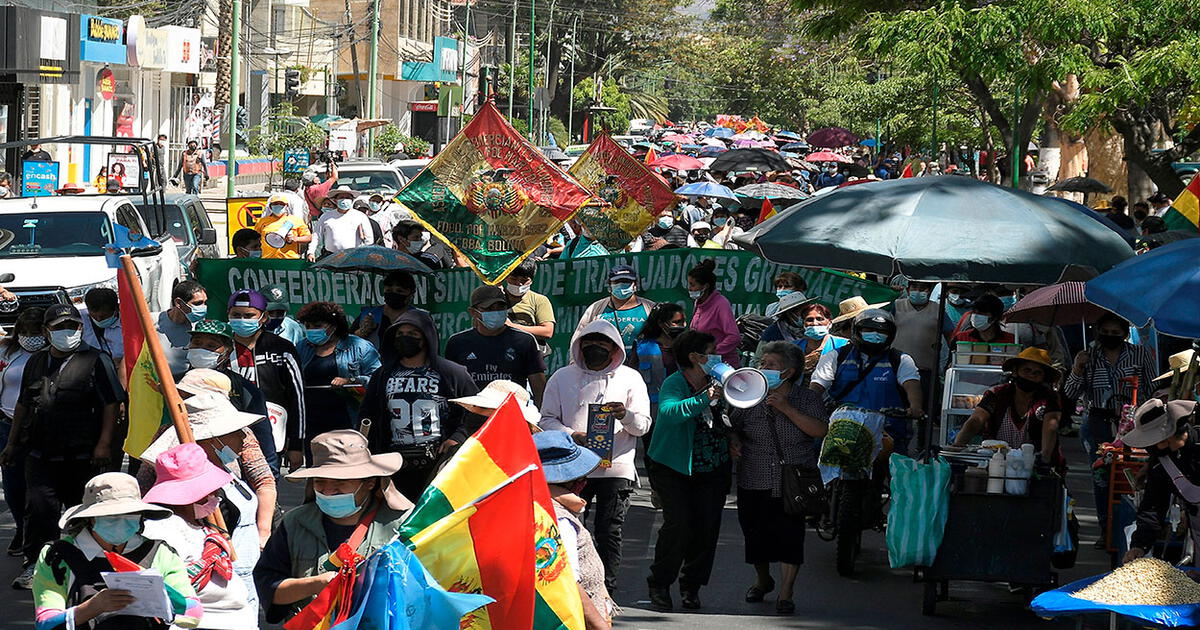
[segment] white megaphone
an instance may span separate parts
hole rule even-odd
[[[752,368],[735,368],[725,363],[718,363],[710,369],[709,374],[722,385],[725,399],[727,403],[736,408],[750,408],[764,400],[769,391],[767,379],[759,370]]]

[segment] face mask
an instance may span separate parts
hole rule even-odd
[[[527,284],[515,285],[510,283],[506,283],[506,290],[510,295],[517,296],[524,296],[530,289],[531,285]]]
[[[347,493],[332,495],[327,495],[317,492],[316,495],[316,503],[321,512],[332,518],[344,518],[352,515],[359,511],[359,507],[356,502],[354,493]]]
[[[420,253],[423,249],[425,242],[420,240],[418,241],[409,241],[408,246],[408,251],[411,253]]]
[[[213,369],[220,363],[222,356],[220,353],[202,348],[192,348],[187,350],[186,358],[191,367],[199,369]]]
[[[922,291],[909,291],[908,297],[911,304],[915,306],[921,306],[927,304],[929,301],[929,296],[928,292]]]
[[[611,362],[611,352],[604,346],[592,344],[582,348],[582,353],[585,365],[588,369],[595,370],[599,370],[607,367]]]
[[[804,332],[805,337],[814,340],[820,340],[826,337],[829,331],[829,326],[809,326],[805,327]]]
[[[696,242],[701,243],[708,241],[711,235],[705,232],[700,232],[696,233],[693,233],[693,237]]]
[[[972,327],[978,330],[983,330],[991,326],[992,320],[990,316],[975,313],[971,315],[970,320]]]
[[[635,292],[633,283],[619,283],[611,285],[610,289],[612,296],[620,300],[624,300],[634,295]]]
[[[262,324],[259,319],[238,319],[230,318],[229,323],[235,335],[244,338],[249,337],[258,332]]]
[[[82,330],[69,330],[56,330],[50,331],[50,344],[56,349],[63,352],[73,351],[79,346],[82,340]]]
[[[885,344],[887,341],[887,334],[885,333],[872,331],[862,332],[861,335],[863,341],[870,344],[879,345]]]
[[[0,186],[0,197],[6,197],[9,193],[9,187],[4,186]]]
[[[318,346],[324,344],[329,338],[329,331],[323,327],[318,329],[305,329],[305,338],[310,344]]]
[[[501,328],[507,323],[508,313],[505,309],[501,311],[486,311],[479,314],[482,325],[489,330],[496,330]]]
[[[235,451],[227,445],[223,445],[216,453],[223,465],[227,466],[238,460],[237,459],[237,455]]]
[[[999,298],[1005,310],[1007,310],[1013,306],[1017,302],[1017,298],[1014,294],[1009,296],[1004,296]]]
[[[713,225],[717,227],[721,227],[725,226],[728,220],[727,218],[713,218],[712,221]]]
[[[193,509],[194,515],[197,520],[202,520],[206,518],[217,511],[220,503],[220,498],[213,494],[209,499],[202,503],[193,504]]]
[[[407,294],[396,292],[385,292],[383,296],[385,304],[390,308],[398,310],[404,308],[407,304],[409,297]]]
[[[714,354],[706,355],[706,360],[703,366],[703,370],[707,373],[711,373],[712,369],[719,365],[723,360],[721,355]]]
[[[185,304],[183,310],[185,317],[189,322],[194,323],[201,321],[207,316],[208,303],[197,305]]]
[[[369,204],[370,211],[377,212],[380,210],[382,204],[380,202],[370,201]]]
[[[788,295],[794,293],[794,290],[788,289],[778,289],[775,293],[777,298],[781,299]]]
[[[1013,376],[1012,381],[1017,388],[1026,393],[1034,391],[1039,387],[1040,383],[1037,382],[1030,379],[1018,376]]]
[[[281,215],[284,213],[285,207],[284,205],[276,204],[267,207],[267,214],[275,216]]]
[[[662,216],[657,221],[657,227],[664,229],[671,229],[674,225],[674,221],[673,217],[667,216]]]
[[[774,389],[783,383],[780,370],[767,370],[765,369],[760,371],[767,380],[768,389]]]
[[[665,334],[670,338],[674,338],[681,334],[686,328],[686,326],[667,326],[664,330]]]
[[[950,292],[947,296],[947,300],[951,305],[959,306],[966,302],[961,294]]]
[[[257,250],[248,250],[245,257],[254,259],[262,257],[262,250],[261,249]]]
[[[102,320],[93,320],[95,325],[103,329],[107,329],[112,327],[118,323],[119,319],[119,315],[115,314],[111,316]]]
[[[417,338],[401,335],[396,342],[398,350],[402,358],[411,358],[416,356],[422,352],[422,341]]]
[[[43,336],[18,336],[18,342],[21,347],[28,352],[37,352],[46,346],[48,340]]]
[[[351,209],[353,205],[353,199],[341,198],[336,201],[338,210],[343,212],[347,211]]]
[[[121,545],[129,541],[138,531],[141,527],[141,518],[137,515],[121,515],[119,516],[107,516],[97,517],[91,527],[92,531],[109,543],[115,545]]]
[[[1121,347],[1125,340],[1125,336],[1115,335],[1096,335],[1097,342],[1102,348],[1109,349],[1115,349]]]
[[[695,291],[688,291],[689,297],[694,300],[698,300],[703,294],[703,290],[697,290]]]

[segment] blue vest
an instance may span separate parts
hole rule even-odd
[[[901,399],[897,375],[889,357],[886,353],[875,365],[865,379],[848,392],[843,392],[850,384],[859,379],[860,370],[872,361],[860,353],[857,348],[851,348],[837,369],[834,380],[828,391],[841,403],[876,411],[886,408],[900,408],[905,406]]]

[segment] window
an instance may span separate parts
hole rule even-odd
[[[113,242],[112,228],[107,216],[101,212],[68,212],[56,211],[43,213],[17,213],[0,215],[0,258],[103,255],[103,245]]]

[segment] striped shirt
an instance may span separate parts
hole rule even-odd
[[[1074,370],[1070,371],[1063,388],[1064,394],[1071,400],[1084,399],[1089,408],[1106,409],[1119,415],[1123,406],[1132,403],[1134,390],[1131,382],[1123,379],[1138,376],[1137,399],[1139,403],[1144,402],[1152,396],[1154,390],[1153,379],[1157,372],[1151,353],[1144,347],[1125,342],[1115,364],[1109,362],[1103,349],[1097,348],[1090,351],[1090,356],[1083,375],[1076,374]]]
[[[741,440],[741,454],[738,463],[738,487],[753,490],[771,490],[773,496],[780,496],[781,473],[779,467],[779,453],[775,446],[775,437],[772,433],[770,423],[774,424],[785,463],[817,470],[818,440],[803,431],[781,412],[764,402],[747,409],[731,409],[731,421]],[[821,395],[812,390],[794,383],[788,395],[788,403],[801,413],[827,423],[827,415]]]

